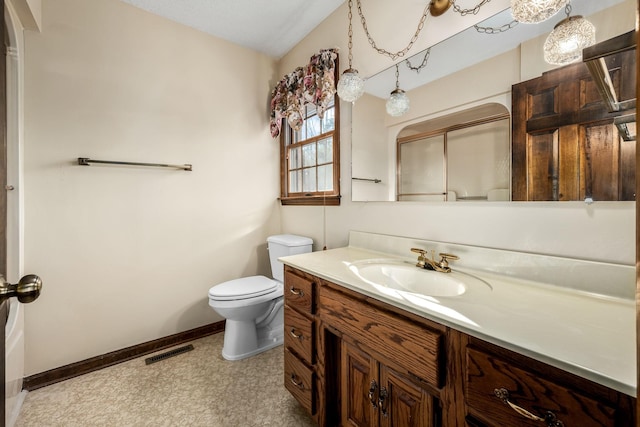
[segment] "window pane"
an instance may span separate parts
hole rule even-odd
[[[333,130],[335,126],[335,110],[333,107],[325,111],[324,116],[322,120],[322,133],[324,133]]]
[[[296,170],[298,171],[291,171],[289,174],[289,192],[296,193],[301,191],[302,171],[300,170]]]
[[[304,167],[315,166],[316,164],[316,143],[311,143],[303,146],[302,145],[303,165]]]
[[[321,129],[321,125],[319,117],[315,115],[305,120],[306,134],[306,138],[312,138],[320,135]]]
[[[293,139],[294,139],[293,143],[297,143],[307,139],[306,128],[307,127],[303,125],[299,131],[292,131],[293,133]]]
[[[317,163],[320,164],[328,163],[332,163],[333,158],[332,143],[332,138],[328,138],[322,140],[317,143]]]
[[[321,166],[318,167],[318,191],[331,191],[333,188],[333,167],[332,163],[327,165]]]
[[[303,176],[303,192],[316,192],[316,168],[314,167],[312,168],[307,168],[302,170]]]
[[[294,147],[296,148],[291,148],[289,151],[289,169],[297,169],[301,168],[301,148],[299,147]]]

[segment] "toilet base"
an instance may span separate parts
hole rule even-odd
[[[269,323],[263,326],[257,327],[255,322],[251,321],[239,321],[227,319],[225,325],[224,342],[222,351],[222,355],[224,359],[232,361],[239,360],[255,355],[283,344],[284,340],[283,318],[282,308],[280,308],[274,319]]]

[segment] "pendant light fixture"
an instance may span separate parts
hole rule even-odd
[[[595,34],[595,28],[592,23],[579,15],[574,16],[570,16],[571,6],[568,4],[565,9],[568,16],[557,24],[547,38],[543,46],[544,54],[544,58],[547,63],[555,65],[564,65],[582,60],[582,50],[587,47],[594,45],[596,41]]]
[[[394,117],[400,116],[404,114],[409,110],[410,102],[409,98],[403,90],[399,88],[399,68],[397,63],[396,66],[396,88],[391,93],[389,98],[386,103],[386,110],[388,114]]]
[[[349,20],[348,43],[349,54],[348,52],[349,68],[345,70],[339,79],[337,86],[337,94],[342,100],[353,103],[363,95],[364,91],[364,80],[359,75],[357,70],[352,68],[352,59],[353,61],[352,49],[353,45],[352,40],[353,33],[352,28],[352,10],[353,0],[349,0],[348,4],[349,10],[348,16]]]
[[[539,23],[553,16],[564,6],[568,4],[569,0],[511,0],[511,11],[513,16],[518,22],[530,24]]]

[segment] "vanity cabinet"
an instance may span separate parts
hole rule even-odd
[[[285,268],[284,309],[284,346],[285,350],[284,383],[287,389],[311,415],[315,415],[317,406],[317,393],[315,365],[316,360],[315,355],[316,324],[314,316],[315,312],[315,304],[316,284],[313,277],[301,272]]]
[[[285,386],[321,426],[395,426],[494,427],[513,426],[552,427],[591,426],[627,427],[635,424],[635,398],[538,361],[471,336],[349,289],[287,266],[285,272]]]
[[[407,426],[424,427],[438,425],[440,417],[440,406],[437,402],[442,384],[442,368],[443,352],[442,345],[443,331],[398,314],[374,300],[368,300],[360,295],[339,291],[331,284],[324,282],[320,289],[318,315],[325,327],[330,328],[339,336],[342,344],[341,352],[340,401],[341,422],[342,426]]]
[[[344,341],[342,353],[342,385],[343,394],[341,420],[343,426],[357,426],[362,427],[391,426],[431,427],[438,424],[433,397],[424,389],[393,369],[379,362],[372,356],[357,347]]]
[[[476,426],[495,427],[510,425],[527,426],[549,426],[558,427],[565,426],[596,427],[630,426],[635,424],[632,407],[635,399],[556,368],[476,339],[471,338],[465,350],[466,365],[464,383],[468,417],[475,421],[471,424]]]

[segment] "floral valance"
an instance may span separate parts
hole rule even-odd
[[[337,58],[337,49],[324,49],[311,57],[310,62],[306,67],[299,67],[283,77],[273,90],[271,96],[271,108],[270,129],[272,137],[277,137],[280,132],[283,118],[286,118],[290,126],[295,130],[299,130],[304,120],[304,106],[309,103],[316,106],[318,116],[322,118],[324,112],[329,106],[335,95],[335,62]]]

